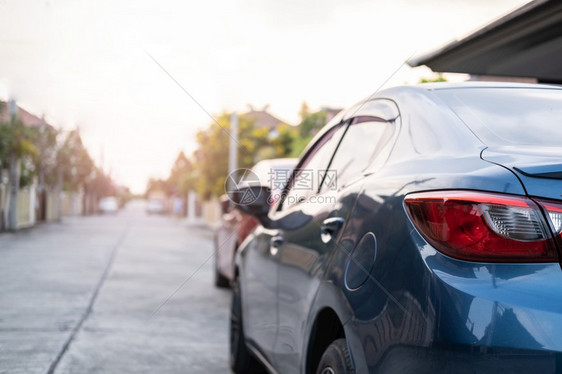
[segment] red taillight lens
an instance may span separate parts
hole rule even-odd
[[[553,262],[558,260],[556,249],[548,226],[538,205],[528,198],[466,191],[437,191],[433,192],[412,194],[405,198],[405,205],[409,215],[418,230],[425,239],[438,250],[452,257],[472,261],[499,262]],[[562,208],[559,216],[562,220]]]

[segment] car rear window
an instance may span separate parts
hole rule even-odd
[[[435,92],[485,144],[491,146],[514,145],[527,145],[553,147],[562,147],[562,90],[557,89],[539,88],[512,88],[465,88],[436,90]]]

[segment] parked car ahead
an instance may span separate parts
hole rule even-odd
[[[146,203],[146,212],[149,214],[164,214],[165,212],[165,203],[164,199],[160,198],[149,198]]]
[[[249,205],[241,205],[237,208],[254,215],[261,223],[241,246],[237,259],[231,315],[231,366],[236,373],[253,372],[264,366],[274,373],[495,373],[562,372],[562,273],[560,263],[562,247],[562,88],[552,86],[495,83],[479,84],[464,83],[390,88],[342,113],[321,131],[305,152],[285,190],[286,197],[269,210],[266,196]],[[312,173],[313,181],[309,189],[301,190],[304,173],[327,170],[333,175]],[[262,187],[244,187],[257,194],[266,192]]]
[[[215,233],[214,243],[215,247],[215,285],[218,287],[230,287],[230,282],[234,276],[234,256],[239,245],[258,224],[257,220],[251,216],[243,213],[238,210],[232,209],[229,198],[224,194],[220,199],[222,211],[221,224]],[[294,158],[279,158],[259,161],[251,170],[252,173],[245,174],[250,178],[257,178],[261,183],[271,188],[271,200],[270,204],[279,198],[283,187],[298,160]],[[240,183],[249,182],[242,180]]]
[[[115,214],[117,213],[119,208],[119,204],[117,198],[113,196],[108,196],[100,199],[99,204],[99,209],[102,214]]]

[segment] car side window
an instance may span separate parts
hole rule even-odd
[[[300,162],[294,170],[293,175],[285,191],[283,199],[280,205],[280,210],[285,210],[304,201],[309,197],[317,193],[328,166],[346,128],[343,123],[335,126],[320,139],[315,144]]]
[[[376,117],[357,117],[352,120],[334,156],[321,188],[321,192],[331,189],[335,190],[342,187],[358,178],[361,174],[374,160],[381,149],[391,137],[394,130],[394,127],[392,123]]]

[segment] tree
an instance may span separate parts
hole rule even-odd
[[[62,213],[62,207],[61,194],[63,190],[75,192],[81,190],[85,192],[84,199],[82,203],[83,207],[87,206],[86,199],[89,191],[88,185],[96,176],[94,163],[85,147],[84,148],[78,129],[69,132],[58,149],[56,155],[57,165],[56,169],[57,173],[57,190],[59,198],[58,201],[57,214],[60,220]]]
[[[22,136],[28,132],[26,132],[22,122],[17,117],[15,113],[9,114],[9,120],[3,122],[1,119],[6,117],[5,113],[7,110],[7,104],[3,102],[0,102],[0,160],[2,167],[6,166],[11,155],[14,154],[21,154],[25,153],[26,149],[30,147],[30,143]],[[18,140],[23,140],[22,142],[18,142]]]
[[[175,161],[167,181],[168,188],[172,193],[181,195],[182,196],[186,196],[189,190],[191,190],[195,188],[197,176],[195,168],[193,164],[185,155],[183,151],[181,151]]]
[[[224,194],[224,185],[228,172],[228,157],[230,138],[230,114],[224,113],[217,118],[217,123],[212,123],[208,128],[197,133],[198,148],[194,155],[198,173],[196,188],[199,195],[206,199]],[[259,150],[269,145],[269,130],[265,128],[256,129],[252,120],[239,115],[238,134],[238,168],[251,168],[259,159]]]
[[[306,117],[302,118],[301,122],[298,126],[300,136],[306,138],[311,138],[326,124],[326,120],[327,116],[325,111],[319,111],[317,112],[308,114]]]
[[[327,114],[325,110],[321,110],[316,112],[311,112],[304,101],[300,111],[301,121],[298,126],[298,136],[295,136],[291,149],[290,156],[297,158],[317,132],[327,124]]]
[[[68,134],[58,151],[57,156],[57,163],[59,175],[62,180],[62,186],[65,190],[76,191],[83,187],[94,177],[95,165],[86,148],[84,147],[78,130],[71,130]]]
[[[224,187],[228,171],[229,148],[231,139],[230,114],[224,113],[205,129],[200,131],[196,134],[198,146],[191,159],[187,158],[183,152],[178,155],[167,180],[153,179],[149,180],[147,187],[147,194],[151,191],[159,190],[171,194],[186,195],[190,189],[195,189],[203,199],[208,199],[213,196],[217,197],[225,193]],[[300,134],[297,128],[284,123],[279,124],[273,131],[266,127],[255,128],[254,119],[241,115],[238,118],[238,169],[251,168],[260,160],[270,158],[290,157],[295,151],[294,145]]]
[[[0,123],[0,166],[5,167],[9,165],[11,159],[22,160],[21,165],[22,169],[18,174],[23,178],[20,182],[22,188],[29,184],[36,171],[35,162],[39,153],[35,142],[38,137],[38,129],[27,127],[17,117],[12,119],[10,123]]]
[[[116,196],[118,188],[117,187],[109,175],[105,174],[99,167],[94,167],[94,170],[89,178],[85,181],[83,185],[87,194],[94,194],[97,202],[99,198],[106,196]]]
[[[167,194],[168,196],[170,190],[167,181],[162,179],[150,178],[147,184],[145,195],[145,198],[148,198],[151,193],[156,192],[163,192]]]
[[[299,128],[292,126],[283,123],[278,125],[276,129],[278,135],[270,140],[271,144],[275,149],[275,157],[289,157],[293,155],[296,149],[295,148],[296,142],[299,137]]]
[[[17,109],[15,102],[11,102],[11,113],[9,115],[9,121],[0,122],[0,165],[1,169],[8,168],[8,199],[8,209],[4,208],[5,209],[2,216],[3,228],[7,228],[13,230],[17,229],[17,194],[20,188],[20,183],[28,183],[32,180],[33,168],[32,157],[37,153],[37,149],[33,142],[36,129],[25,126],[21,120],[17,115]],[[0,103],[1,113],[2,115],[7,108],[6,103]],[[7,117],[3,114],[2,119]],[[22,166],[25,172],[22,172]],[[20,180],[23,175],[24,179]]]
[[[173,165],[168,178],[166,179],[162,179],[150,178],[147,184],[145,195],[147,199],[151,192],[163,192],[168,196],[177,195],[186,196],[189,190],[195,188],[195,186],[197,177],[195,168],[191,160],[186,157],[184,152],[180,151]]]
[[[37,130],[34,142],[38,150],[33,158],[34,167],[39,178],[39,185],[42,190],[46,186],[56,186],[57,153],[58,149],[57,142],[60,132],[58,131],[48,124],[45,123]]]
[[[20,188],[32,184],[38,178],[39,203],[44,205],[46,194],[45,187],[56,185],[59,193],[63,190],[76,191],[81,190],[87,193],[101,186],[113,185],[108,176],[104,176],[95,166],[93,161],[83,144],[78,130],[70,131],[64,139],[60,140],[60,132],[55,129],[44,121],[35,126],[28,126],[23,123],[18,116],[19,111],[13,102],[11,105],[11,114],[7,116],[8,105],[0,102],[0,169],[9,168],[9,207],[2,216],[6,224],[9,218],[9,228],[17,229],[17,193]],[[59,198],[59,215],[61,206]]]

